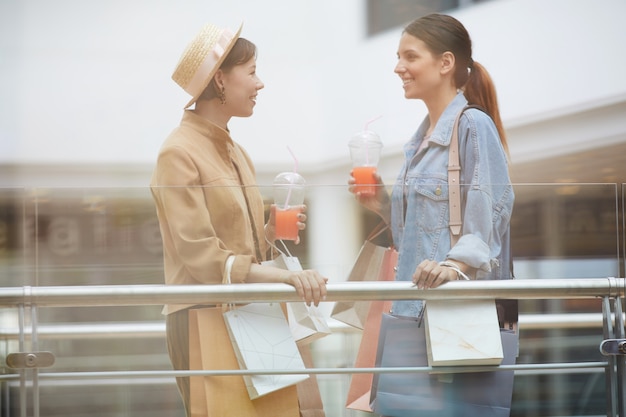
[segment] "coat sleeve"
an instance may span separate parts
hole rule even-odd
[[[212,217],[207,205],[203,188],[198,182],[199,175],[198,168],[188,153],[179,147],[170,147],[162,150],[158,158],[152,190],[161,224],[164,243],[164,250],[172,253],[171,257],[180,263],[177,268],[182,269],[198,283],[207,283],[218,284],[225,281],[224,272],[227,259],[234,254],[216,234],[212,221]],[[243,282],[253,261],[253,256],[243,255],[236,255],[232,268],[231,282]]]

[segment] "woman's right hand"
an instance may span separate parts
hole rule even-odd
[[[293,286],[296,290],[298,294],[308,306],[313,305],[318,306],[320,302],[325,300],[327,293],[326,284],[328,279],[323,277],[317,270],[304,270],[302,271],[288,271],[286,276],[285,283]]]
[[[299,297],[308,305],[314,304],[316,307],[321,302],[325,300],[327,293],[327,289],[326,285],[328,278],[323,277],[317,270],[304,270],[292,271],[283,269],[270,265],[265,265],[252,263],[248,274],[246,277],[246,283],[282,283],[290,285],[294,287]]]
[[[351,171],[348,183],[350,192],[355,195],[356,200],[364,207],[380,216],[385,222],[389,223],[390,219],[390,199],[380,175],[375,171],[374,176],[377,185],[376,192],[374,195],[359,192],[359,188],[356,184],[356,181]]]

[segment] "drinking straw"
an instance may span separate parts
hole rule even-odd
[[[382,118],[383,114],[380,115],[365,122],[364,131],[368,131],[369,129],[369,125],[373,122],[381,118]],[[365,144],[366,161],[366,165],[369,165],[369,142],[366,141]]]
[[[287,144],[287,148],[291,155],[294,161],[294,173],[297,173],[298,169],[298,161],[294,153],[288,145]]]
[[[294,167],[293,172],[297,174],[298,168],[298,161],[294,153],[288,145],[287,144],[287,149],[291,155],[294,161]],[[288,187],[288,190],[286,199],[285,204],[285,208],[289,207],[289,202],[292,190],[293,184],[292,182]]]
[[[372,119],[371,119],[365,123],[364,130],[367,131],[369,127],[369,123],[370,124],[375,121],[376,121],[384,116],[382,114],[378,116]]]

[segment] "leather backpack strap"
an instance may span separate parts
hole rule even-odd
[[[477,105],[466,105],[457,115],[454,124],[449,148],[448,171],[449,206],[450,216],[449,223],[451,242],[451,248],[457,243],[461,235],[462,225],[461,203],[460,184],[460,174],[461,168],[460,163],[458,133],[459,122],[463,112],[469,108],[476,108],[484,112],[486,111]]]
[[[460,180],[459,148],[458,137],[458,127],[460,118],[463,112],[467,108],[463,108],[456,117],[453,128],[452,135],[449,147],[448,170],[449,211],[450,213],[449,226],[450,230],[451,248],[457,243],[461,235],[462,223],[461,211]]]

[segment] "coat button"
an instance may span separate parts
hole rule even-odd
[[[435,189],[435,195],[440,196],[442,192],[440,187],[437,187],[436,191]]]

